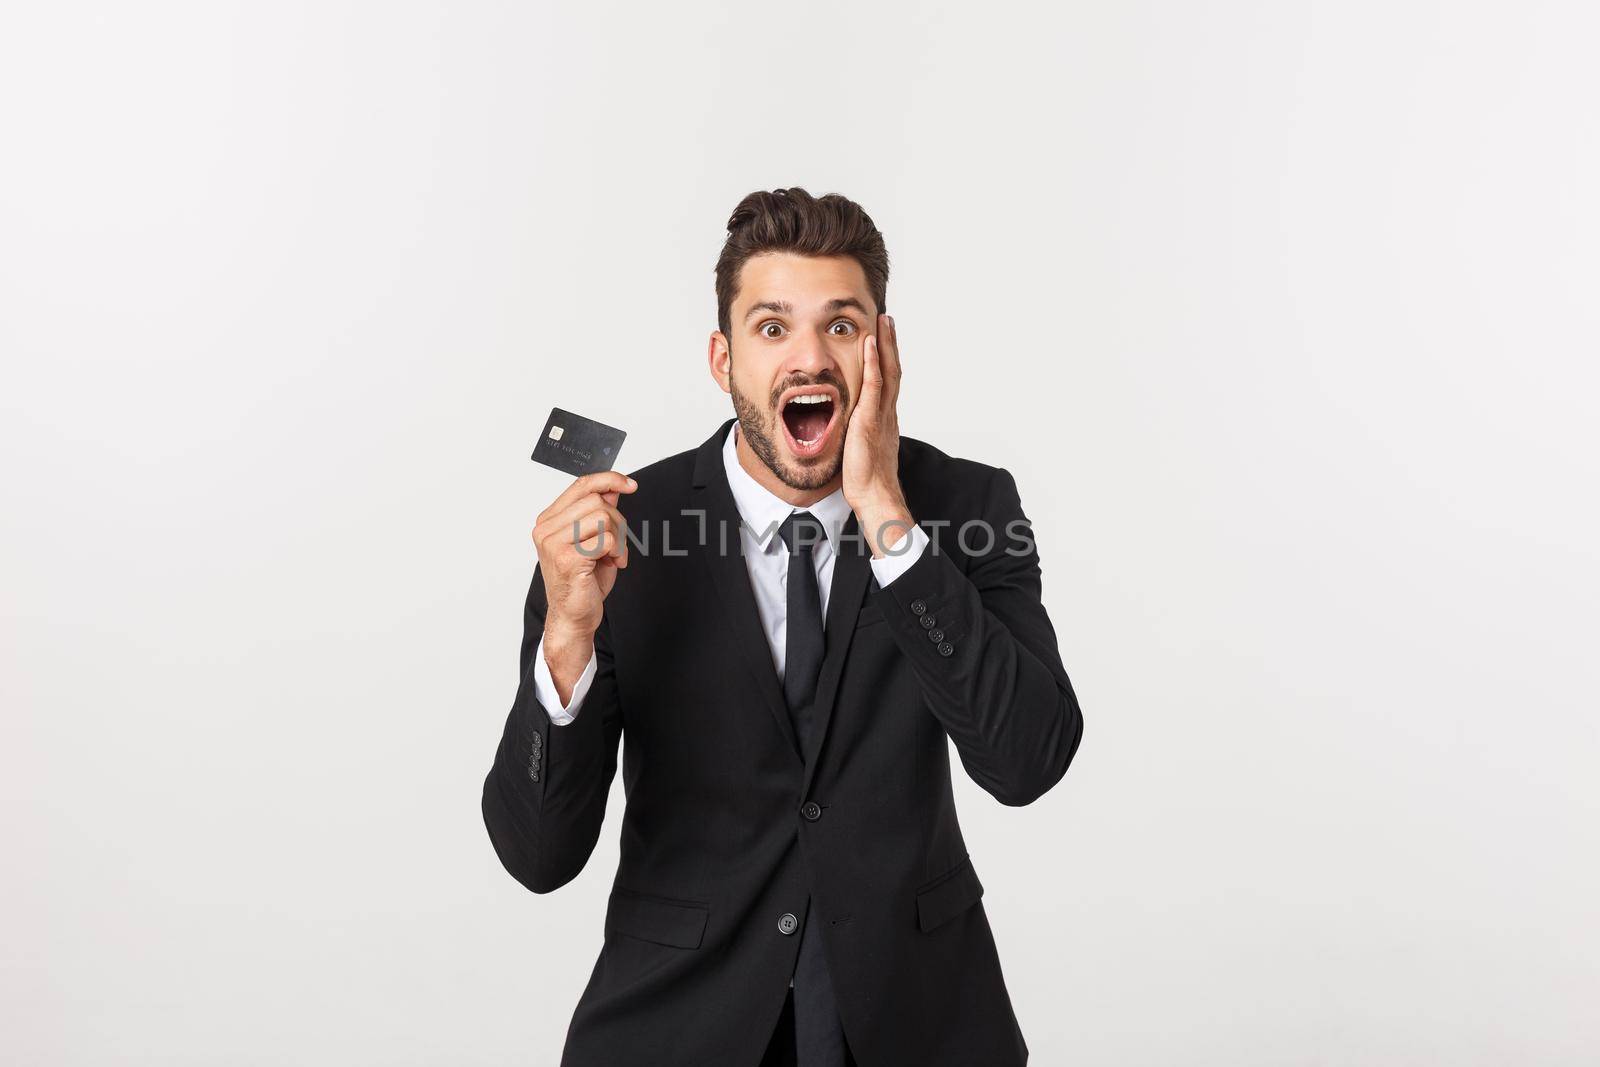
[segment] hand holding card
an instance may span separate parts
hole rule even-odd
[[[577,478],[539,515],[532,535],[538,555],[546,602],[542,644],[558,694],[565,702],[593,653],[593,635],[602,618],[604,601],[628,560],[624,521],[617,506],[620,494],[635,490],[634,480],[611,468],[626,435],[621,431],[556,407],[546,423],[531,458]]]

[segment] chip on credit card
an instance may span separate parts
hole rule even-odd
[[[553,408],[530,459],[566,473],[577,476],[612,469],[626,435],[624,431],[558,408]]]

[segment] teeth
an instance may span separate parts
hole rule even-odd
[[[788,401],[791,403],[811,405],[829,401],[831,398],[823,394],[812,394],[797,396]]]

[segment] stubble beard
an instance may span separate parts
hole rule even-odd
[[[772,396],[768,409],[760,408],[730,381],[730,389],[740,429],[752,451],[782,483],[791,488],[804,491],[818,489],[836,477],[842,463],[843,449],[839,449],[830,457],[809,465],[792,465],[786,461],[777,439],[783,433],[776,425],[776,420],[781,417],[776,410],[777,395]]]

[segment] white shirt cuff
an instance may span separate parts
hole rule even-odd
[[[883,558],[871,558],[870,563],[875,579],[880,587],[886,587],[918,561],[929,544],[928,534],[919,526],[914,526],[887,550]]]
[[[588,691],[597,671],[597,658],[593,651],[583,672],[573,688],[570,701],[565,705],[561,703],[557,689],[545,658],[545,648],[542,636],[537,650],[534,677],[535,697],[545,709],[552,723],[558,726],[567,725],[574,720],[584,697]]]

